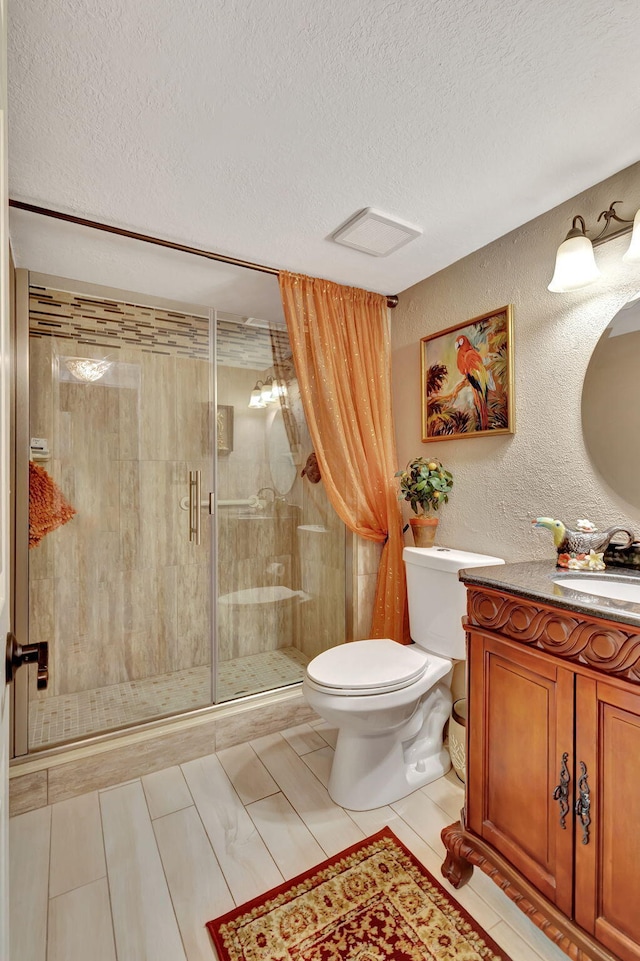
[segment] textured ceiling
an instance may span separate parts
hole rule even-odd
[[[63,277],[86,284],[115,288],[130,295],[135,302],[154,303],[153,298],[183,303],[185,310],[194,312],[193,307],[212,308],[247,317],[255,317],[277,323],[284,319],[277,278],[272,275],[211,261],[192,255],[12,208],[10,212],[10,233],[16,265],[39,273]]]
[[[10,4],[9,116],[10,196],[247,259],[390,293],[400,291],[640,158],[640,88],[637,62],[640,16],[637,0],[428,0],[117,0],[22,0]],[[331,244],[326,235],[364,206],[373,206],[424,228],[424,236],[384,259]]]

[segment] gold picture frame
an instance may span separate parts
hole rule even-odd
[[[420,339],[422,439],[425,443],[440,441],[515,433],[515,415],[513,369],[513,305],[507,305]]]
[[[233,440],[234,408],[230,405],[217,405],[217,449],[218,455],[226,455],[233,451]]]

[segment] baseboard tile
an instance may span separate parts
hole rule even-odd
[[[74,745],[67,757],[63,751],[47,758],[35,758],[12,767],[10,774],[10,814],[14,815],[92,791],[98,790],[212,753],[264,734],[272,733],[313,720],[318,720],[317,715],[307,705],[300,692],[272,700],[228,705],[232,709],[196,719],[184,718],[154,731],[146,730],[137,737],[135,732],[128,732],[123,737],[84,748]],[[21,772],[21,768],[37,764],[40,769]]]

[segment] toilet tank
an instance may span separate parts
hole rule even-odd
[[[492,566],[505,563],[503,559],[492,556],[467,552],[441,547],[425,548],[405,547],[402,554],[406,569],[410,632],[411,637],[418,646],[435,654],[453,659],[461,660],[465,658],[465,637],[461,622],[466,610],[466,589],[458,579],[458,572],[465,568]]]

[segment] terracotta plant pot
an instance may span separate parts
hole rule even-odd
[[[413,535],[415,547],[429,548],[434,546],[436,531],[438,523],[438,518],[427,516],[418,516],[410,518],[410,523]]]

